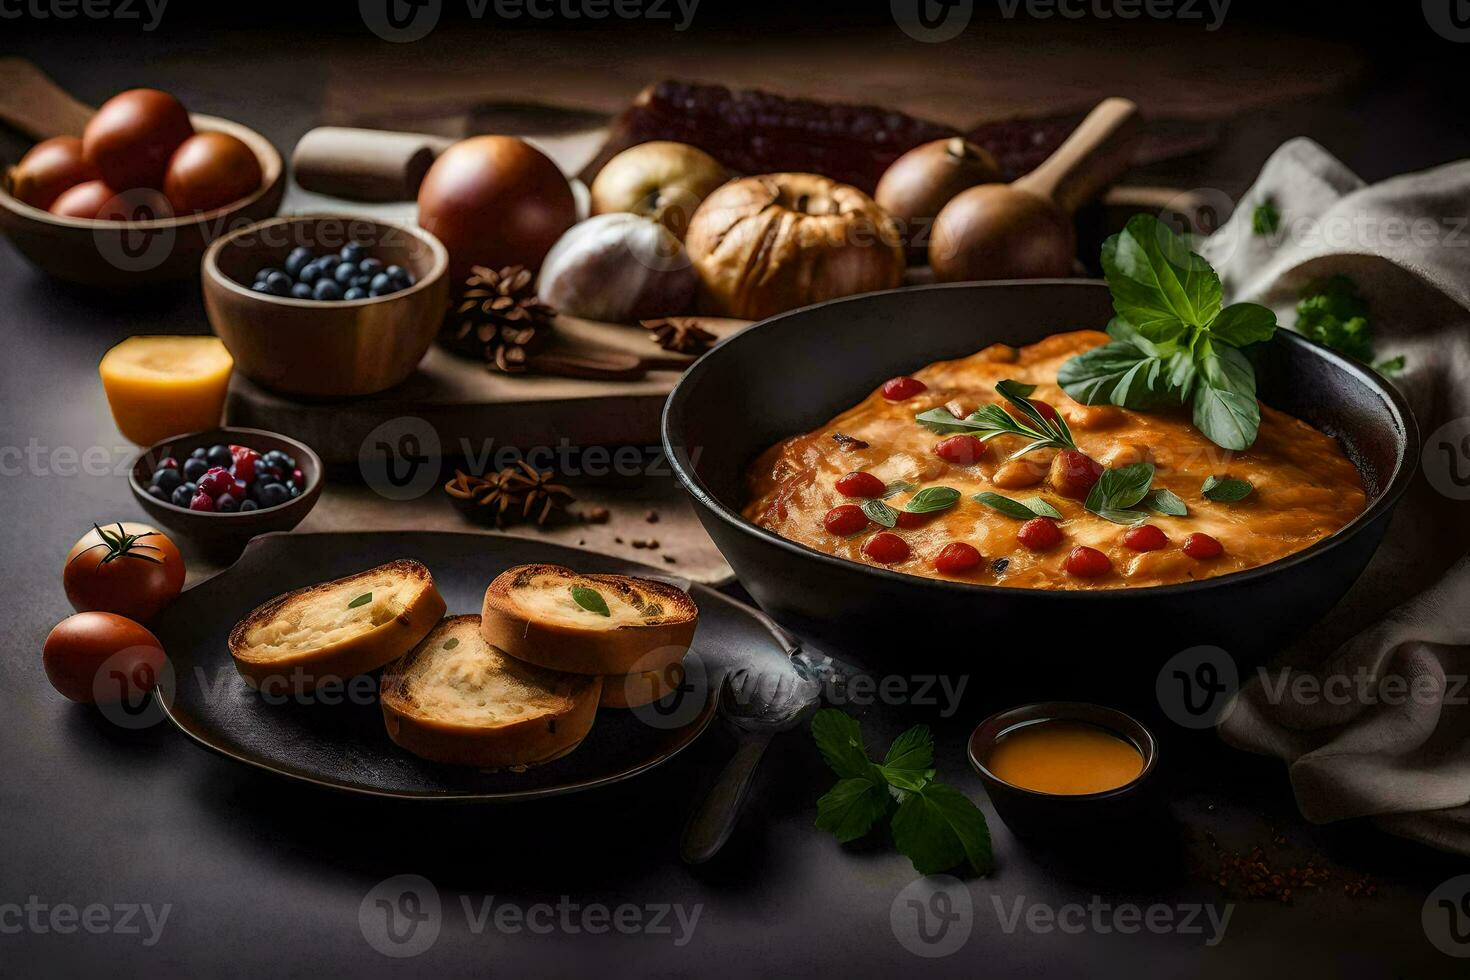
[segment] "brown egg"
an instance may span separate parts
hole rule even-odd
[[[83,136],[84,153],[110,187],[122,190],[144,187],[161,189],[170,158],[174,152],[194,131],[186,109],[172,95],[153,89],[134,89],[119,94],[106,102],[89,122]]]
[[[259,189],[263,176],[259,162],[253,151],[238,138],[222,132],[202,132],[187,138],[172,155],[164,178],[163,191],[177,214],[213,210],[239,200]]]
[[[876,188],[873,199],[898,222],[907,243],[906,248],[911,263],[923,263],[933,223],[944,206],[959,193],[973,186],[1000,181],[1002,177],[998,164],[988,151],[960,137],[952,137],[923,144],[903,154],[885,171]]]
[[[81,139],[69,136],[57,136],[38,143],[23,156],[11,173],[10,191],[17,199],[36,208],[48,209],[63,192],[83,182],[97,179],[99,175],[94,167],[84,158]]]
[[[935,222],[928,250],[929,261],[938,282],[1065,277],[1072,273],[1076,249],[1075,234],[1070,217],[1049,200],[1007,184],[982,184],[959,193],[941,210]]]
[[[100,218],[105,206],[116,196],[115,192],[101,180],[92,180],[71,187],[58,196],[49,209],[51,213],[60,216],[89,219]]]
[[[419,224],[440,239],[449,252],[451,274],[456,280],[464,278],[473,264],[496,268],[519,264],[535,270],[555,242],[575,221],[577,211],[569,183],[552,160],[518,138],[502,136],[479,136],[454,144],[437,159],[426,175],[418,192]]]

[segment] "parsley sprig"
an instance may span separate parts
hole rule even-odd
[[[928,726],[919,725],[897,736],[881,763],[874,763],[867,754],[858,722],[839,710],[827,708],[817,711],[811,726],[819,751],[839,778],[835,786],[817,801],[817,828],[831,833],[844,843],[863,837],[886,817],[897,849],[908,857],[921,875],[935,874],[965,864],[978,874],[987,874],[993,867],[990,837],[984,814],[959,789],[934,781],[933,737]]]
[[[1037,449],[1051,448],[1076,450],[1076,444],[1067,422],[1058,414],[1053,418],[1043,414],[1029,398],[1037,386],[1009,379],[996,383],[995,390],[1023,416],[1018,420],[997,403],[982,406],[963,419],[957,418],[945,408],[936,408],[916,416],[916,421],[932,431],[941,434],[970,432],[986,442],[1000,435],[1015,435],[1029,440],[1025,446],[1010,455],[1007,459],[1015,459]]]

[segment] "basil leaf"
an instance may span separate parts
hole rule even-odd
[[[1133,507],[1141,501],[1148,492],[1155,470],[1154,464],[1144,462],[1113,469],[1105,469],[1089,493],[1084,505],[1088,510],[1100,515],[1105,511],[1123,511]]]
[[[1038,515],[1025,504],[994,492],[987,491],[974,495],[971,499],[990,507],[1008,516],[1021,520],[1029,520]]]
[[[868,758],[863,742],[859,722],[844,712],[834,708],[821,708],[814,714],[810,727],[818,749],[831,769],[841,778],[873,779],[877,777],[876,768]]]
[[[895,846],[910,859],[916,871],[922,875],[936,874],[966,863],[977,875],[992,871],[993,861],[990,836],[984,815],[969,798],[955,788],[943,783],[930,783],[921,790],[907,794],[892,819],[891,826]]]
[[[947,434],[968,432],[981,427],[976,424],[974,414],[965,419],[959,419],[946,409],[940,406],[915,416],[915,420],[929,430],[938,434]]]
[[[355,598],[348,603],[347,608],[351,609],[360,607],[369,603],[372,601],[372,592],[367,592]]]
[[[878,767],[884,778],[889,784],[908,791],[920,790],[932,780],[936,771],[934,767],[933,737],[928,725],[919,725],[905,731],[893,741],[882,764]]]
[[[1087,405],[1112,404],[1133,409],[1148,409],[1182,402],[1178,390],[1171,384],[1169,372],[1170,362],[1164,358],[1147,354],[1133,342],[1115,341],[1069,359],[1059,369],[1057,379],[1059,386],[1076,401]]]
[[[1194,398],[1193,423],[1210,440],[1225,449],[1244,450],[1254,442],[1258,432],[1260,420],[1253,369],[1245,356],[1233,347],[1213,344],[1206,336],[1195,346],[1193,358],[1199,377],[1199,387]]]
[[[573,586],[570,590],[573,599],[579,606],[588,611],[605,617],[610,616],[610,610],[603,596],[598,592],[590,588],[579,586]]]
[[[1005,379],[995,386],[997,391],[1007,398],[1027,398],[1035,392],[1037,385],[1020,382],[1013,379]]]
[[[1020,502],[1037,516],[1058,519],[1062,519],[1063,515],[1050,503],[1039,497],[1034,497]]]
[[[446,650],[451,650],[455,648],[459,645],[459,639],[456,637],[451,637],[443,644],[442,648]]]
[[[886,484],[884,491],[880,499],[886,500],[900,493],[915,489],[915,484],[902,480],[898,480]]]
[[[1149,515],[1142,511],[1126,509],[1105,508],[1094,512],[1097,516],[1114,523],[1125,525],[1133,525],[1147,520]]]
[[[891,799],[886,786],[864,778],[843,778],[817,801],[816,829],[832,833],[839,842],[845,843],[864,837],[889,810]]]
[[[1165,515],[1182,517],[1188,515],[1188,508],[1184,501],[1176,494],[1165,488],[1151,490],[1140,503],[1145,508]]]
[[[921,514],[935,512],[954,506],[960,497],[960,491],[949,487],[937,486],[925,488],[912,496],[905,504],[904,509],[908,513]]]
[[[861,508],[871,521],[887,528],[892,528],[896,526],[898,514],[894,509],[878,499],[871,498],[863,501]]]
[[[1144,336],[1157,343],[1176,340],[1187,332],[1187,327],[1204,327],[1220,312],[1223,292],[1219,278],[1205,259],[1190,251],[1183,241],[1152,215],[1140,214],[1130,219],[1122,232],[1107,239],[1102,249],[1101,261],[1113,299],[1114,310]]]
[[[1212,501],[1229,503],[1240,501],[1252,493],[1253,487],[1248,481],[1232,478],[1224,478],[1212,475],[1204,481],[1201,490],[1202,496]]]
[[[1209,323],[1208,330],[1211,338],[1236,347],[1240,347],[1267,340],[1274,334],[1277,324],[1275,314],[1266,307],[1250,303],[1236,303],[1226,308]]]

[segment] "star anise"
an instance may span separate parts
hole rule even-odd
[[[677,316],[665,318],[641,321],[642,326],[651,331],[656,342],[665,350],[697,356],[706,352],[719,339],[716,334],[700,326],[699,317]]]
[[[465,512],[476,519],[491,521],[498,527],[529,522],[544,525],[554,518],[563,515],[575,499],[567,487],[556,482],[553,471],[540,471],[521,459],[514,465],[487,476],[475,476],[457,470],[454,478],[445,485],[445,490]]]
[[[511,266],[496,270],[476,265],[463,285],[460,298],[450,310],[444,332],[445,343],[453,349],[469,356],[482,356],[489,367],[508,373],[520,373],[528,370],[530,357],[545,346],[551,335],[555,310],[541,301],[534,291],[533,273],[522,266]]]

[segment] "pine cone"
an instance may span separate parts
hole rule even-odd
[[[509,266],[497,271],[476,265],[464,284],[459,301],[450,310],[443,333],[445,345],[464,355],[483,357],[488,367],[508,373],[520,373],[527,370],[529,357],[545,346],[551,336],[555,310],[535,296],[532,272],[522,266]]]

